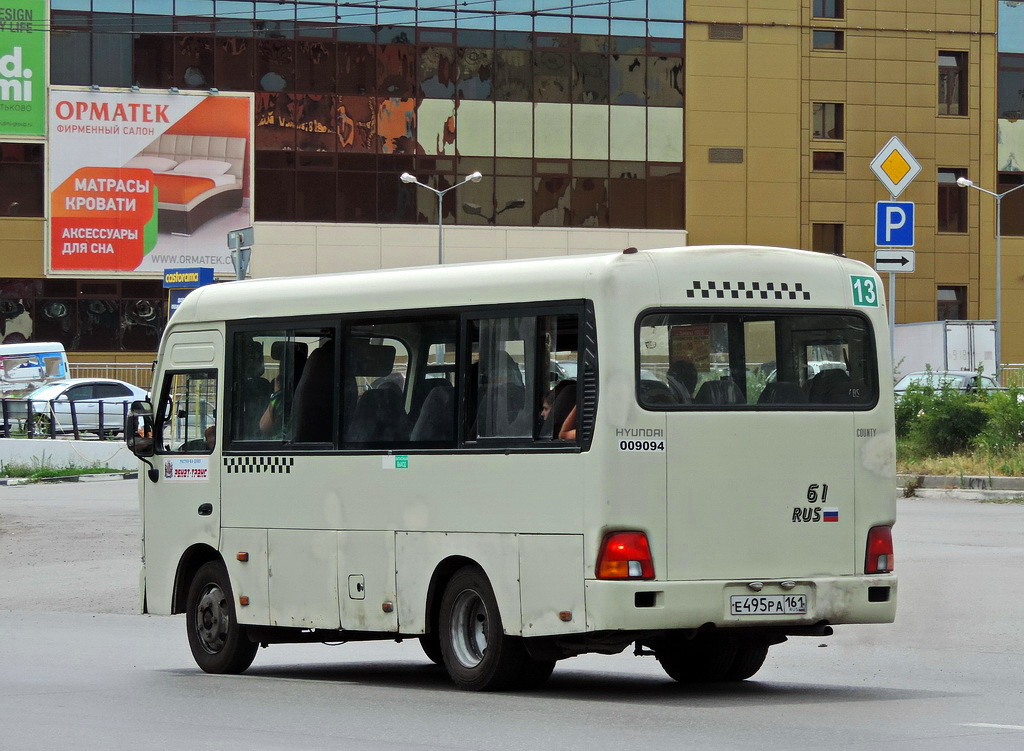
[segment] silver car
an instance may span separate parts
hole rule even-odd
[[[134,400],[148,400],[147,390],[119,380],[99,378],[74,378],[54,382],[40,387],[26,396],[26,402],[31,402],[35,433],[49,433],[52,419],[56,433],[73,432],[76,424],[79,431],[98,431],[100,427],[100,413],[102,408],[102,430],[110,432],[119,432],[123,430],[126,411]],[[20,405],[23,419],[27,410],[25,405]]]
[[[910,385],[926,387],[937,389],[949,388],[962,393],[969,393],[999,391],[1006,390],[1005,387],[999,386],[992,378],[979,374],[975,371],[922,371],[905,374],[895,385],[894,389],[897,401]]]

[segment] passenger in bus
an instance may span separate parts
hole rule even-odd
[[[544,398],[540,415],[542,419],[538,434],[539,439],[557,439],[565,420],[576,404],[577,385],[575,380],[568,379],[559,382]]]
[[[204,434],[206,445],[211,451],[216,447],[216,424],[212,424],[205,429]]]
[[[679,359],[672,362],[669,366],[667,373],[668,382],[679,403],[686,404],[692,403],[698,380],[698,372],[693,362],[687,359]]]
[[[558,435],[558,439],[563,440],[576,440],[576,420],[577,410],[575,405],[571,410],[563,423]]]
[[[264,437],[280,438],[283,423],[282,416],[283,408],[282,399],[283,395],[280,378],[278,377],[273,380],[273,390],[267,407],[260,419],[259,428]]]

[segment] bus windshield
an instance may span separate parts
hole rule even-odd
[[[868,409],[876,403],[878,391],[877,367],[869,324],[863,317],[851,314],[792,312],[734,312],[652,312],[642,317],[638,331],[639,373],[637,396],[641,405],[649,409]]]

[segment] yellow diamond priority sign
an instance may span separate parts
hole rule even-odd
[[[899,196],[921,171],[922,167],[898,137],[893,136],[878,153],[869,165],[871,169],[893,197]]]

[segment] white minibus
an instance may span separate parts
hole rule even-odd
[[[559,660],[587,652],[652,654],[674,680],[689,682],[744,680],[761,668],[769,648],[793,636],[826,636],[839,624],[891,623],[897,608],[891,530],[895,520],[895,444],[886,315],[879,278],[868,266],[846,258],[783,248],[718,245],[248,281],[207,286],[190,293],[170,321],[160,346],[152,404],[134,404],[127,443],[149,466],[139,480],[143,525],[142,612],[184,615],[192,653],[203,671],[232,674],[246,670],[261,644],[415,638],[462,689],[516,689],[542,684]]]
[[[0,396],[15,397],[21,396],[48,382],[67,378],[69,374],[69,366],[64,346],[59,342],[21,342],[23,343],[0,344]]]

